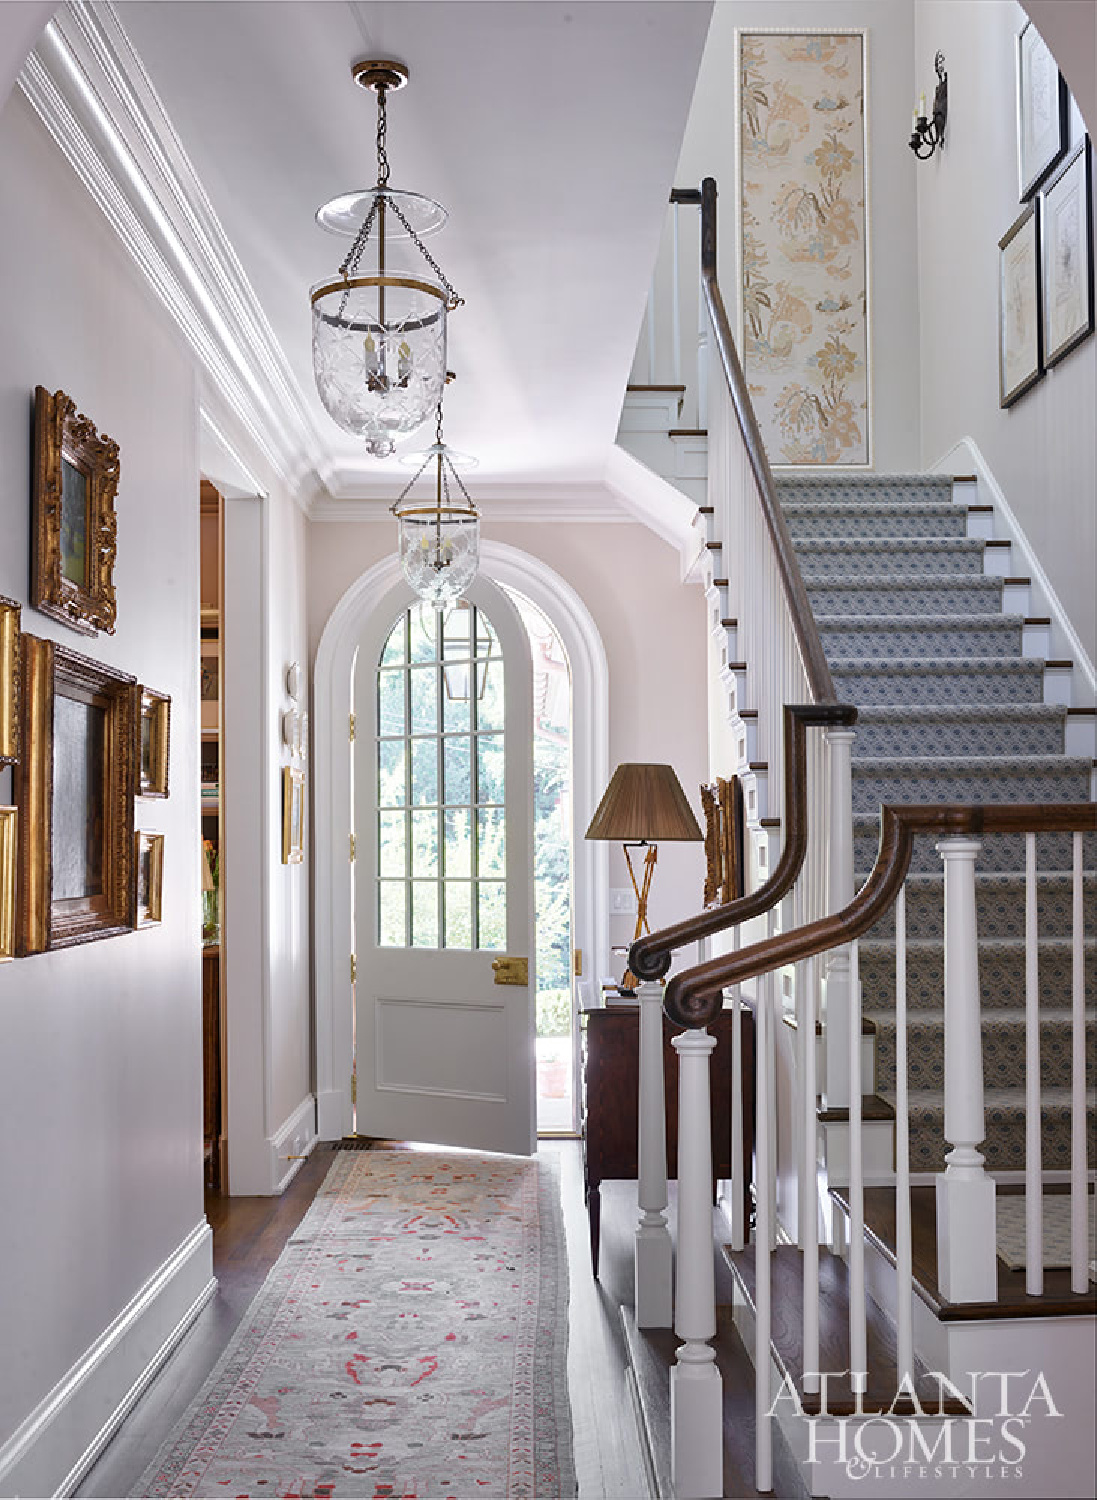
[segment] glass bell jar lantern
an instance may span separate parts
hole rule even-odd
[[[322,206],[315,217],[323,228],[353,240],[336,274],[311,288],[313,364],[316,388],[327,411],[342,429],[363,439],[370,454],[383,458],[392,452],[398,439],[419,427],[439,404],[445,380],[447,314],[462,303],[422,240],[446,221],[445,209],[422,195],[390,188],[386,143],[388,94],[407,83],[408,69],[390,60],[365,60],[354,65],[355,81],[374,92],[377,100],[377,181],[373,188],[343,194]]]
[[[442,436],[442,417],[439,403],[435,443],[425,453],[422,464],[391,509],[398,522],[398,549],[402,570],[408,583],[422,599],[444,609],[465,593],[475,577],[479,566],[480,516],[461,479]],[[413,497],[416,484],[432,468],[435,494],[429,499]]]

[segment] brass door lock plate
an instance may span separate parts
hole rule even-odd
[[[507,956],[492,961],[495,985],[512,985],[528,987],[529,981],[529,971],[528,958]]]

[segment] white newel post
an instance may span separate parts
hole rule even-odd
[[[828,912],[833,915],[849,904],[854,894],[851,751],[855,735],[850,729],[832,729],[825,732],[829,755],[829,794],[827,900]],[[849,1062],[850,1048],[850,945],[842,945],[827,954],[823,986],[825,1054],[824,1101],[827,1109],[848,1108],[850,1103]]]
[[[638,1199],[640,1214],[635,1234],[634,1253],[635,1314],[639,1328],[671,1328],[673,1319],[672,1245],[665,1213],[668,1201],[666,1155],[665,1102],[663,1067],[663,985],[654,981],[639,984]]]
[[[722,1382],[709,1341],[716,1334],[709,1058],[717,1040],[705,1030],[688,1030],[672,1039],[679,1056],[678,1243],[675,1331],[682,1340],[671,1375],[672,1482],[677,1500],[703,1500],[723,1494],[723,1437]]]
[[[944,862],[944,1004],[945,1138],[953,1148],[946,1156],[946,1171],[936,1177],[938,1283],[944,1299],[956,1303],[995,1300],[997,1293],[994,1181],[984,1172],[984,1158],[976,1148],[985,1138],[984,1094],[975,889],[975,860],[982,846],[979,839],[958,837],[943,839],[936,847]]]

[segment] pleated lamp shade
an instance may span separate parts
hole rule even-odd
[[[623,841],[700,841],[703,835],[672,766],[659,764],[623,763],[617,767],[586,833],[588,839]]]

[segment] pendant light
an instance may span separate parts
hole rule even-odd
[[[392,453],[396,440],[420,426],[440,401],[445,378],[447,314],[462,302],[421,239],[446,221],[445,210],[430,198],[390,188],[386,143],[388,95],[408,82],[408,69],[397,61],[369,59],[353,65],[354,81],[374,92],[377,102],[377,180],[374,188],[343,194],[320,207],[316,221],[331,232],[352,237],[352,243],[335,276],[311,288],[314,377],[324,407],[341,428],[366,440],[367,451],[380,458]],[[394,259],[393,248],[410,241],[426,263],[426,270],[406,256]]]
[[[445,608],[465,593],[475,577],[479,562],[480,517],[457,471],[442,435],[442,402],[437,403],[436,441],[425,453],[421,466],[391,508],[398,522],[398,550],[403,573],[408,583],[423,600]],[[434,496],[431,502],[414,499],[410,492],[431,466],[434,470]],[[459,494],[452,493],[450,486],[451,478]]]

